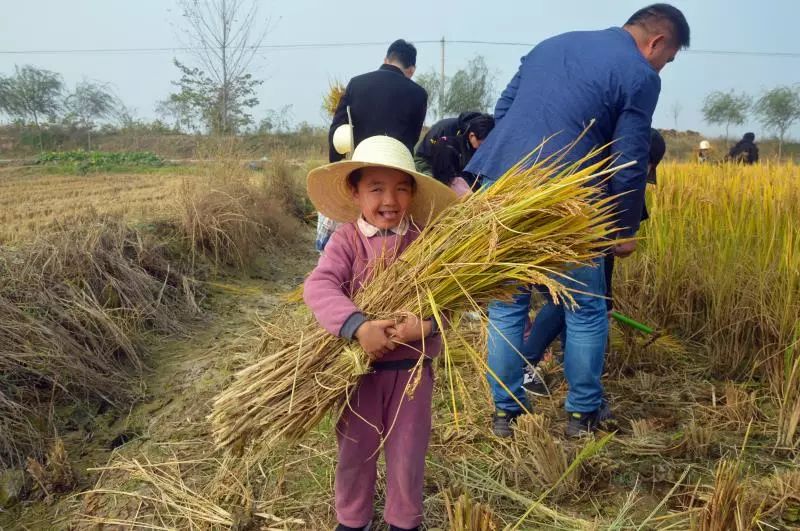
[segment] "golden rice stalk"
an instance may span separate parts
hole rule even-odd
[[[714,428],[705,424],[692,419],[684,428],[683,435],[680,444],[675,448],[675,452],[681,455],[694,458],[705,458],[709,456],[711,452],[714,435]]]
[[[758,508],[749,495],[747,486],[742,478],[740,462],[721,460],[716,467],[714,484],[705,507],[694,522],[692,528],[699,531],[744,530],[753,529]]]
[[[767,500],[766,509],[764,514],[776,513],[780,515],[786,514],[786,520],[800,521],[800,469],[795,470],[789,470],[777,471],[763,481],[763,486],[764,490],[767,494]]]
[[[721,415],[729,421],[740,426],[745,426],[751,421],[757,417],[758,411],[755,400],[755,392],[748,393],[732,382],[726,382],[724,390],[724,404],[720,409]]]
[[[541,414],[531,414],[519,417],[514,428],[515,437],[511,447],[511,453],[514,458],[514,469],[518,474],[523,473],[540,488],[547,489],[558,485],[553,494],[558,495],[572,491],[576,488],[580,479],[580,468],[575,468],[571,474],[565,476],[571,461],[561,441],[554,437],[550,432],[550,419]]]
[[[612,170],[605,170],[608,159],[580,168],[598,157],[597,152],[574,164],[565,165],[551,159],[531,164],[519,163],[489,188],[451,206],[408,247],[400,260],[374,272],[372,280],[356,295],[354,302],[369,319],[387,319],[410,313],[441,320],[441,315],[470,310],[498,299],[508,299],[516,293],[519,284],[541,284],[547,288],[555,301],[572,304],[572,297],[557,279],[569,269],[599,257],[613,228],[610,199],[597,200],[598,189],[590,186]],[[231,386],[216,397],[210,418],[217,446],[230,448],[251,441],[268,448],[282,438],[298,441],[345,398],[368,368],[368,358],[358,345],[331,335],[310,318],[289,345],[275,350],[271,341],[260,348],[261,360],[239,372]]]
[[[306,525],[303,520],[279,517],[263,511],[258,505],[246,507],[221,507],[214,492],[219,480],[234,490],[244,490],[242,479],[235,469],[229,467],[230,463],[207,459],[161,463],[154,463],[144,456],[140,460],[117,456],[112,465],[89,470],[123,472],[133,481],[146,486],[130,491],[98,487],[82,494],[87,501],[77,522],[98,525],[114,525],[122,528],[169,529],[283,529]],[[102,506],[102,497],[110,497],[116,507],[130,500],[137,509],[131,514],[115,517],[96,514],[94,508]],[[218,465],[216,480],[203,484],[196,484],[187,480],[186,470],[207,464]]]
[[[497,531],[499,528],[497,520],[490,506],[476,502],[466,492],[462,492],[452,489],[446,489],[443,494],[450,531]]]
[[[323,97],[323,109],[329,117],[333,118],[340,101],[345,91],[345,87],[339,80],[332,80],[330,84],[328,92]]]
[[[795,332],[792,345],[784,351],[783,370],[781,376],[774,379],[781,381],[780,390],[778,398],[779,406],[779,417],[778,444],[793,449],[800,446],[800,352],[795,352],[800,340],[800,325]]]

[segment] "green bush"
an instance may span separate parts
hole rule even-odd
[[[110,152],[74,150],[72,151],[56,151],[41,153],[36,160],[37,164],[62,166],[69,170],[85,173],[93,171],[106,171],[118,169],[126,169],[144,167],[158,167],[164,164],[164,160],[151,152]]]

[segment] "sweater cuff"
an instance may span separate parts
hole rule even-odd
[[[346,319],[339,332],[340,337],[350,340],[353,340],[357,329],[367,320],[363,313],[359,312],[354,312]]]

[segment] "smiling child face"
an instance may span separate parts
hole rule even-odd
[[[414,182],[411,176],[398,170],[376,167],[361,168],[361,178],[353,191],[353,197],[358,205],[365,220],[372,225],[384,230],[392,229],[399,225],[412,203],[414,194]]]

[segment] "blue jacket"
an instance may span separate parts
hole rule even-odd
[[[554,135],[542,148],[541,156],[546,156],[563,148],[576,139],[593,118],[596,122],[566,157],[567,161],[579,160],[594,148],[614,142],[604,155],[619,155],[618,164],[634,160],[638,163],[616,173],[605,185],[605,192],[612,195],[625,193],[617,202],[617,221],[622,237],[633,236],[638,229],[644,202],[652,116],[660,93],[660,77],[640,53],[631,35],[620,27],[603,30],[565,33],[543,41],[523,58],[519,70],[503,92],[495,107],[496,126],[471,159],[465,171],[483,176],[485,184],[493,182],[520,160],[532,152],[546,139]]]

